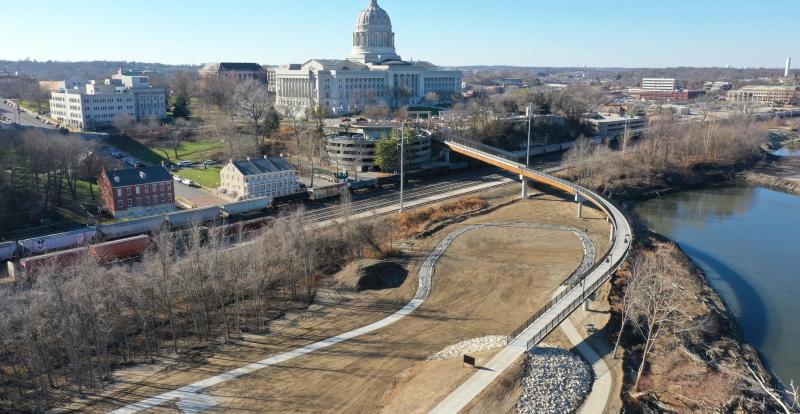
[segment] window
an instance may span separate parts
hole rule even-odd
[[[118,209],[122,209],[123,207],[123,200],[121,199],[119,199],[117,203],[117,207]]]
[[[136,186],[136,193],[138,196],[141,192],[141,188],[140,186]]]
[[[122,191],[121,189],[117,189],[117,197],[120,198],[122,197]]]
[[[165,191],[164,190],[164,183],[160,183],[159,186],[161,192]]]
[[[145,203],[146,205],[150,205],[151,203],[151,198],[149,195],[145,197]]]
[[[165,198],[164,194],[161,194],[160,197],[160,203],[164,204],[163,203],[165,202]]]
[[[130,197],[132,194],[132,190],[129,186],[127,189],[127,195]]]
[[[145,184],[144,189],[145,194],[148,194],[149,192],[150,187],[146,185]]]
[[[132,199],[130,198],[127,199],[127,204],[128,206],[132,206],[133,204]]]

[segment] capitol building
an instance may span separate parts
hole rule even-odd
[[[377,4],[377,0],[371,0],[369,5],[358,15],[351,54],[345,59],[312,59],[303,64],[284,65],[275,70],[277,108],[287,114],[301,113],[310,108],[326,107],[334,114],[346,114],[360,111],[369,105],[387,105],[394,108],[422,103],[428,101],[449,102],[453,95],[461,92],[462,71],[443,69],[425,61],[404,61],[395,51],[395,36],[389,14]]]

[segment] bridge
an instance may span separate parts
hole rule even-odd
[[[632,234],[630,225],[623,213],[610,202],[594,192],[570,182],[506,159],[492,152],[490,147],[469,141],[446,140],[445,144],[454,152],[496,166],[519,176],[522,182],[522,196],[527,197],[529,180],[545,185],[574,196],[577,203],[580,217],[583,202],[589,202],[604,213],[610,226],[610,239],[613,245],[589,270],[573,281],[560,287],[553,299],[527,321],[509,337],[507,346],[500,351],[495,357],[437,405],[431,412],[437,414],[456,413],[464,408],[522,355],[539,344],[545,337],[557,327],[601,286],[610,280],[611,276],[624,262],[629,252]]]

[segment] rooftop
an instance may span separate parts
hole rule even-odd
[[[281,157],[265,157],[262,158],[243,160],[232,160],[231,162],[244,176],[255,175],[285,171],[291,171],[295,169],[288,161]]]
[[[228,62],[222,62],[218,63],[208,63],[200,70],[205,71],[262,71],[262,66],[256,63]]]
[[[773,85],[748,85],[739,89],[744,91],[753,90],[763,90],[784,91],[788,91],[797,90],[798,88],[793,86]]]
[[[172,176],[164,166],[157,166],[155,167],[147,167],[135,169],[131,169],[107,171],[106,174],[113,188],[114,187],[124,187],[128,186],[168,181],[172,181]]]

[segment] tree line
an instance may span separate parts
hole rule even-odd
[[[319,280],[354,259],[364,257],[379,258],[389,254],[390,222],[349,221],[349,203],[346,196],[341,208],[345,218],[332,227],[314,231],[304,220],[301,211],[279,219],[247,240],[252,241],[231,250],[229,241],[220,234],[197,226],[177,235],[163,231],[152,236],[152,246],[140,260],[103,266],[89,255],[68,266],[48,267],[39,270],[27,282],[0,288],[0,362],[4,374],[0,383],[0,406],[3,410],[41,412],[56,403],[59,395],[102,391],[111,379],[113,370],[126,365],[151,362],[163,352],[176,353],[195,347],[235,340],[246,333],[263,334],[269,332],[269,322],[286,310],[306,306],[313,301]]]
[[[103,155],[95,142],[85,140],[75,135],[66,135],[38,129],[24,130],[0,131],[0,137],[3,149],[0,154],[0,234],[19,228],[37,224],[43,219],[51,217],[53,209],[62,208],[72,208],[79,200],[79,191],[89,189],[91,200],[96,197],[96,180],[103,168],[113,161]]]

